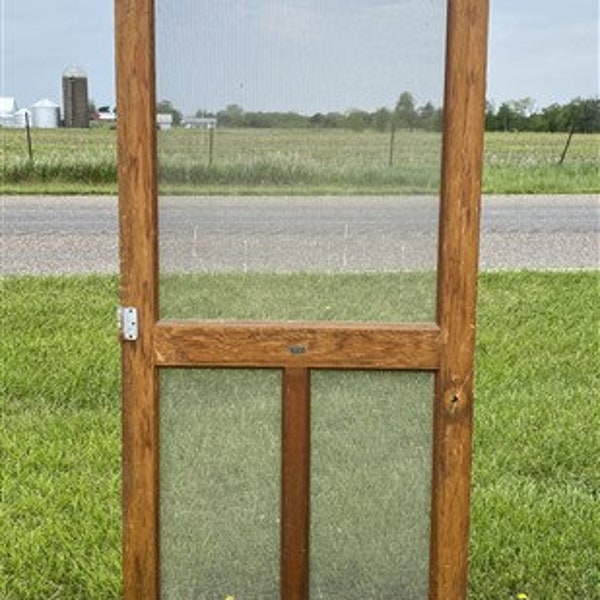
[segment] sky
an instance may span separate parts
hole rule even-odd
[[[187,115],[201,109],[216,111],[235,103],[247,110],[291,110],[305,114],[361,108],[371,110],[384,106],[392,108],[401,92],[410,91],[420,105],[428,101],[440,105],[442,91],[445,13],[444,0],[212,0],[157,0],[157,63],[158,99],[169,99]],[[599,94],[598,0],[491,0],[487,98],[497,105],[509,99],[533,98],[536,108]],[[58,4],[40,0],[0,0],[0,95],[15,97],[19,107],[27,107],[45,97],[61,104],[61,77],[64,69],[75,64],[88,74],[89,96],[98,106],[115,104],[114,32],[113,1],[61,0]]]

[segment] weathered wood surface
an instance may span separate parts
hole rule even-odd
[[[432,531],[430,565],[430,597],[434,600],[456,600],[465,598],[467,590],[473,401],[473,371],[482,161],[483,143],[488,10],[488,0],[451,0],[448,4],[448,29],[444,116],[444,133],[438,278],[438,299],[437,318],[442,340],[440,369],[437,374],[434,414],[432,505]]]
[[[309,596],[309,546],[310,522],[310,370],[303,368],[288,368],[283,372],[282,409],[282,468],[281,491],[281,585],[280,594],[282,600],[307,600]]]
[[[156,324],[154,331],[156,365],[173,367],[198,366],[283,367],[355,369],[396,369],[433,370],[439,366],[440,331],[434,324],[408,325],[386,325],[311,323],[258,323],[178,322],[164,321]]]
[[[116,5],[117,101],[119,109],[118,134],[119,210],[121,278],[121,305],[139,307],[139,339],[135,342],[122,342],[122,397],[123,548],[124,598],[128,600],[153,600],[159,598],[158,489],[158,384],[153,362],[153,325],[156,319],[157,284],[155,130],[153,45],[154,4],[152,0],[117,0]]]

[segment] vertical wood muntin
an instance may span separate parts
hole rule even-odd
[[[306,368],[291,367],[283,370],[282,393],[282,456],[281,479],[281,581],[280,596],[282,600],[306,600],[309,595],[309,546],[310,524],[310,389],[310,370]]]
[[[115,7],[117,70],[119,210],[121,279],[121,305],[138,307],[139,337],[136,342],[122,341],[122,481],[123,521],[123,571],[125,600],[157,600],[160,595],[159,573],[158,434],[158,380],[153,361],[153,326],[157,319],[157,238],[155,95],[154,64],[154,0],[116,0]]]
[[[436,375],[433,433],[433,458],[430,569],[430,600],[458,600],[466,597],[467,589],[473,405],[473,375],[478,259],[487,41],[488,0],[448,0],[448,11],[441,191],[437,301],[437,320],[442,336],[440,367]]]

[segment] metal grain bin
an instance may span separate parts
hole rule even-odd
[[[14,115],[12,127],[25,129],[28,121],[31,124],[32,117],[31,119],[31,112],[27,109],[19,109]]]
[[[31,108],[31,123],[34,128],[55,128],[59,127],[60,117],[60,109],[59,105],[47,99],[43,99],[34,104]]]

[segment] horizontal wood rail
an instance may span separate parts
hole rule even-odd
[[[212,367],[307,368],[405,370],[435,370],[439,368],[441,351],[440,328],[434,324],[412,324],[404,325],[286,322],[281,323],[160,321],[155,324],[153,331],[155,365],[159,367]]]

